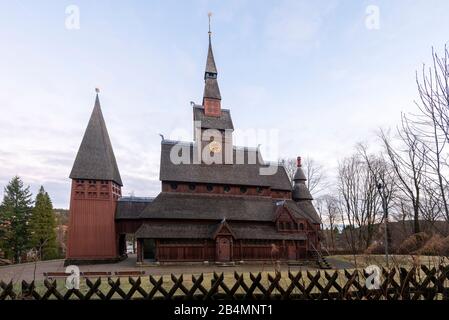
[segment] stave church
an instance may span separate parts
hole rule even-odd
[[[237,147],[233,142],[234,127],[230,110],[222,108],[217,69],[212,49],[211,34],[209,30],[209,41],[204,80],[205,84],[202,105],[192,105],[194,142],[172,141],[163,138],[161,142],[160,167],[161,192],[155,197],[123,197],[121,191],[123,184],[110,139],[102,113],[98,91],[92,113],[70,174],[71,183],[70,214],[67,243],[66,264],[81,264],[114,262],[127,258],[126,239],[130,237],[136,241],[137,264],[193,263],[246,263],[278,260],[288,262],[306,259],[314,255],[320,248],[320,218],[312,203],[313,199],[306,185],[306,177],[301,166],[301,158],[298,156],[296,173],[292,182],[283,166],[264,161],[259,148]]]

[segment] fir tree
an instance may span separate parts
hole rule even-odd
[[[46,260],[58,258],[58,251],[56,239],[56,219],[51,200],[47,192],[46,193],[42,185],[36,197],[35,203],[30,220],[29,228],[30,236],[30,244],[38,253],[40,260]]]
[[[4,190],[4,199],[0,206],[0,215],[1,241],[2,249],[5,253],[7,258],[13,258],[15,262],[20,262],[20,258],[27,248],[29,242],[28,223],[31,213],[32,202],[29,187],[24,187],[23,183],[17,175],[9,183]]]

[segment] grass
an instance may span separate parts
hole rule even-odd
[[[403,267],[410,269],[411,267],[423,264],[430,268],[437,267],[441,264],[448,265],[448,259],[444,257],[422,256],[390,255],[390,268],[395,267]],[[342,255],[340,256],[332,256],[331,258],[352,263],[359,269],[363,269],[370,265],[376,265],[380,267],[386,267],[385,255],[359,255],[355,256],[349,255]],[[291,272],[295,275],[299,272],[303,273],[300,283],[306,288],[311,282],[307,273],[308,271],[313,276],[319,271],[322,275],[324,271],[299,269]],[[154,276],[157,282],[162,276],[163,282],[162,286],[168,293],[173,286],[174,282],[170,275],[165,275],[161,276]],[[225,284],[231,289],[236,282],[233,271],[227,271],[223,273]],[[271,283],[268,279],[269,274],[274,278],[276,274],[274,270],[261,272],[262,277],[261,284],[264,288],[268,288]],[[343,287],[346,283],[347,279],[343,270],[326,270],[330,274],[339,273],[337,283]],[[281,271],[280,286],[285,290],[290,286],[291,282],[288,276],[288,271]],[[210,289],[214,273],[203,273],[203,278],[202,284],[206,290]],[[145,276],[141,278],[141,287],[147,292],[153,289],[153,285],[150,283],[149,276]],[[192,274],[183,274],[183,284],[189,291],[193,286]],[[120,278],[120,288],[127,294],[132,286],[126,277]],[[103,278],[99,288],[102,293],[106,295],[111,289],[107,279]],[[67,292],[65,285],[65,279],[57,279],[57,290],[63,295]],[[43,281],[40,280],[35,283],[37,292],[42,296],[47,290]],[[80,282],[80,291],[85,294],[90,290],[83,277]],[[252,283],[249,272],[239,273],[242,274],[246,285],[250,287]],[[16,294],[21,292],[21,283],[17,281],[14,285]],[[328,282],[325,277],[321,276],[319,282],[324,288]],[[244,294],[245,292],[241,287],[237,290],[237,294]],[[141,294],[135,291],[133,298],[140,298]],[[121,299],[120,295],[116,292],[112,299]],[[175,295],[184,295],[183,291],[178,289]],[[311,293],[320,293],[316,287],[312,289]],[[194,273],[193,276],[198,279],[200,273]],[[158,292],[155,297],[162,297],[162,293]],[[300,293],[296,287],[292,293]],[[94,293],[93,299],[100,299]],[[260,289],[256,289],[255,293],[261,293]],[[346,269],[352,273],[355,269]],[[198,289],[195,294],[202,294]],[[110,278],[115,282],[117,277]],[[424,276],[423,272],[419,272],[420,276]],[[224,292],[222,288],[219,288],[219,292]],[[336,290],[332,287],[331,292]],[[95,282],[96,278],[90,281]],[[56,299],[53,296],[49,299]],[[399,278],[399,273],[395,276]],[[275,288],[274,293],[278,292]],[[179,274],[175,276],[179,278]],[[363,278],[359,281],[364,281]]]
[[[411,268],[414,266],[426,265],[428,268],[437,267],[440,265],[447,265],[449,261],[447,257],[433,256],[405,255],[389,255],[389,268],[398,267]],[[339,255],[335,256],[331,256],[330,258],[334,258],[343,261],[351,263],[357,268],[365,268],[371,265],[376,265],[380,267],[387,267],[386,259],[385,255]]]

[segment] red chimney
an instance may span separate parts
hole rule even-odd
[[[298,156],[297,159],[297,165],[298,169],[300,167],[302,167],[302,162],[301,157]]]

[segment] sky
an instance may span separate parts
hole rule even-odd
[[[356,142],[373,141],[378,128],[395,128],[402,112],[414,112],[416,93],[415,72],[430,62],[432,45],[439,53],[448,42],[449,18],[449,0],[416,0],[376,1],[336,0],[306,1],[302,0],[156,1],[64,1],[0,0],[0,199],[7,182],[18,174],[35,195],[41,184],[49,193],[56,208],[68,208],[70,191],[69,174],[94,104],[96,86],[100,89],[101,105],[124,184],[123,195],[154,196],[160,191],[159,172],[160,132],[168,138],[190,140],[192,135],[192,112],[190,101],[201,103],[204,83],[203,79],[207,50],[208,12],[212,12],[212,37],[223,107],[231,110],[235,127],[242,132],[257,132],[258,141],[238,140],[241,145],[256,146],[259,142],[269,161],[281,157],[309,156],[322,164],[331,176],[340,160],[351,154]],[[262,139],[267,134],[274,139]]]

